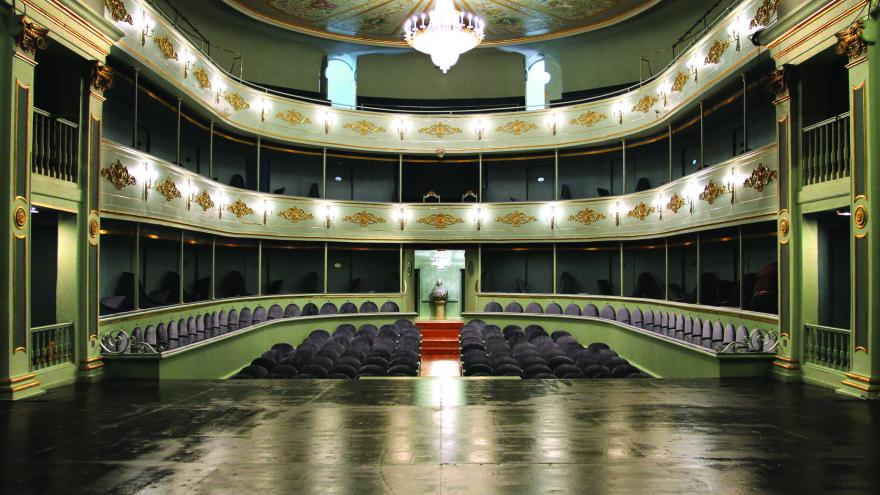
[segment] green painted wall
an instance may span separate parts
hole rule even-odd
[[[420,318],[430,318],[433,314],[433,306],[430,301],[430,292],[438,279],[442,279],[449,292],[449,299],[446,306],[446,318],[457,318],[461,315],[462,309],[461,270],[465,269],[465,251],[452,250],[447,252],[451,255],[451,264],[441,269],[431,263],[435,251],[415,251],[415,267],[419,272],[419,306],[418,311]]]

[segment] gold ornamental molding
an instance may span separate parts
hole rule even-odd
[[[112,183],[117,190],[123,190],[128,186],[132,186],[137,184],[137,179],[129,172],[128,168],[123,165],[119,159],[110,165],[110,167],[101,169],[100,175]]]
[[[768,89],[774,94],[774,104],[777,104],[788,99],[789,95],[789,89],[791,86],[793,71],[788,64],[783,66],[771,72],[768,82]]]
[[[297,207],[293,207],[288,209],[280,211],[278,214],[279,217],[286,219],[292,223],[297,224],[307,220],[311,220],[314,219],[313,214],[305,212],[303,209]]]
[[[254,214],[254,210],[245,203],[239,199],[227,206],[227,210],[240,219],[245,216]]]
[[[639,112],[646,113],[650,111],[659,100],[658,96],[650,95],[646,95],[634,106],[632,108],[632,112]]]
[[[724,40],[716,40],[711,47],[707,55],[704,60],[705,65],[714,65],[719,63],[722,56],[729,46],[731,42]]]
[[[637,218],[643,222],[647,217],[656,212],[656,208],[652,206],[649,206],[643,202],[640,202],[640,204],[636,206],[626,214],[628,217]]]
[[[709,182],[699,196],[699,199],[705,201],[711,205],[721,196],[727,192],[726,188],[717,184],[712,180],[710,178]]]
[[[538,128],[536,124],[517,119],[502,126],[497,127],[496,131],[499,132],[511,134],[518,136],[522,134]]]
[[[686,72],[678,72],[675,77],[671,88],[672,92],[679,92],[683,91],[684,87],[690,78],[690,73]]]
[[[301,113],[291,109],[283,112],[277,113],[276,117],[286,122],[292,126],[295,127],[299,125],[308,124],[312,123],[311,119],[307,117]]]
[[[119,22],[125,22],[133,25],[133,20],[131,15],[127,11],[125,6],[121,0],[103,0],[114,21]]]
[[[858,205],[853,213],[853,217],[855,225],[858,229],[863,229],[867,226],[868,220],[868,214],[867,210],[864,205]]]
[[[193,71],[193,74],[197,80],[198,84],[201,89],[212,89],[212,84],[205,70],[200,68]]]
[[[771,170],[762,164],[760,164],[743,183],[744,187],[753,189],[758,192],[763,192],[767,185],[768,185],[777,179],[778,174],[776,170]]]
[[[154,44],[158,47],[162,54],[165,59],[170,60],[178,60],[178,55],[173,44],[168,36],[162,35],[153,38]]]
[[[385,219],[369,212],[363,211],[354,213],[353,215],[348,215],[343,218],[344,221],[356,224],[362,227],[364,227],[377,224],[386,223]]]
[[[777,11],[780,0],[764,0],[763,4],[759,8],[750,23],[750,29],[753,29],[765,26],[768,24]]]
[[[182,194],[174,182],[170,179],[166,178],[155,186],[154,185],[154,189],[159,192],[165,197],[166,201],[170,201],[177,198],[181,198]]]
[[[245,110],[250,108],[250,104],[244,100],[242,96],[236,93],[232,93],[224,95],[224,99],[230,104],[235,111]]]
[[[99,225],[97,220],[93,219],[89,221],[88,229],[89,235],[91,239],[97,239],[100,232]]]
[[[441,229],[451,225],[463,224],[465,219],[448,214],[438,213],[440,214],[433,214],[426,217],[418,218],[416,223],[428,225]]]
[[[19,206],[15,211],[13,216],[15,225],[18,229],[22,229],[25,227],[27,220],[27,213],[24,208]]]
[[[462,133],[462,129],[445,123],[439,122],[430,126],[419,129],[419,134],[425,134],[434,136],[441,139],[448,136]]]
[[[837,42],[835,46],[835,52],[839,55],[848,57],[850,63],[851,63],[865,56],[867,52],[867,43],[863,37],[864,21],[859,19],[843,31],[836,34]]]
[[[677,193],[674,193],[669,202],[667,203],[666,208],[676,214],[678,213],[680,209],[684,207],[686,203],[684,199]]]
[[[98,61],[92,61],[89,72],[89,82],[91,87],[98,91],[106,91],[112,88],[114,84],[114,72],[110,67]]]
[[[363,136],[376,133],[385,133],[385,128],[367,120],[359,120],[359,121],[347,123],[343,127],[359,134]]]
[[[37,50],[45,50],[48,46],[48,38],[49,30],[37,24],[26,17],[22,17],[20,22],[22,30],[16,38],[17,43],[21,50],[27,53],[35,54]]]
[[[782,238],[786,238],[788,236],[790,228],[789,222],[787,218],[782,218],[779,222],[779,234]]]
[[[518,227],[537,221],[536,217],[527,214],[521,211],[515,211],[506,215],[497,217],[496,222]]]
[[[210,195],[207,191],[203,191],[194,198],[195,203],[197,204],[205,211],[212,209],[215,205]]]
[[[578,125],[586,127],[590,127],[603,120],[607,119],[607,115],[599,113],[592,111],[588,111],[571,120],[570,123],[572,125]]]
[[[569,216],[568,220],[572,222],[576,222],[585,225],[589,225],[596,222],[600,220],[607,219],[605,215],[589,208],[585,208]]]

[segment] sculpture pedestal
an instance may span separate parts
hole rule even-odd
[[[446,301],[436,301],[432,303],[434,308],[434,319],[441,320],[445,319],[445,313]]]

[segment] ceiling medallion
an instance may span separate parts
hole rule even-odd
[[[212,85],[210,80],[207,74],[203,69],[199,68],[194,71],[193,73],[201,89],[211,89]]]
[[[587,127],[590,127],[599,122],[606,119],[608,117],[604,114],[599,113],[592,111],[588,111],[571,120],[570,123],[572,125],[579,125]]]
[[[674,80],[671,88],[673,92],[681,92],[686,84],[690,78],[690,73],[686,72],[678,72]]]
[[[685,206],[686,202],[678,193],[674,193],[670,200],[666,206],[667,209],[672,211],[676,215],[680,209]]]
[[[344,221],[360,225],[362,227],[375,224],[386,223],[385,219],[369,212],[361,211],[351,215],[346,216],[342,219]]]
[[[159,48],[162,54],[165,59],[169,59],[178,60],[178,55],[169,37],[164,35],[160,36],[154,37],[154,41],[155,45]]]
[[[762,192],[766,186],[773,182],[777,177],[777,170],[771,170],[762,164],[760,164],[743,183],[743,187],[751,188],[758,192]]]
[[[207,191],[203,191],[197,195],[193,200],[204,210],[202,211],[207,211],[213,208],[215,204],[210,196]]]
[[[851,63],[856,60],[867,54],[867,43],[862,36],[864,27],[864,21],[860,19],[853,24],[841,32],[836,34],[837,42],[835,48],[835,52],[839,55],[846,55]]]
[[[627,214],[628,217],[637,218],[643,222],[647,217],[656,212],[656,208],[651,206],[646,205],[644,202],[640,202],[640,204],[635,207],[630,211]]]
[[[161,182],[154,186],[154,189],[159,192],[165,197],[166,201],[170,201],[177,198],[181,198],[182,194],[173,181],[167,178]]]
[[[295,224],[302,222],[306,220],[310,220],[314,219],[313,214],[305,212],[302,208],[294,207],[279,212],[278,216],[286,219]]]
[[[632,112],[640,112],[645,113],[649,112],[654,105],[656,105],[659,100],[658,96],[650,95],[646,95],[634,106],[632,108]]]
[[[603,219],[607,219],[605,215],[589,208],[584,208],[586,209],[581,210],[576,213],[569,216],[569,221],[580,223],[585,225],[589,225]]]
[[[405,22],[404,37],[409,46],[421,52],[431,56],[432,62],[445,74],[450,68],[456,64],[460,56],[478,46],[484,39],[484,21],[471,13],[456,10],[453,0],[437,0],[434,9],[427,13],[423,13],[419,16],[414,16]]]
[[[121,162],[118,160],[111,164],[110,167],[101,169],[100,175],[105,178],[114,185],[117,190],[122,190],[129,186],[137,184],[137,180]]]
[[[282,112],[280,112],[275,116],[295,127],[302,124],[310,124],[312,123],[311,119],[305,116],[301,113],[294,110],[289,110]]]
[[[441,214],[434,214],[421,218],[417,219],[417,223],[433,226],[439,229],[452,225],[460,224],[464,223],[464,219],[459,217],[455,217],[452,215],[439,213]]]
[[[496,222],[510,225],[514,227],[518,227],[537,221],[537,218],[520,211],[516,211],[503,216],[499,216],[496,218]]]
[[[364,120],[360,120],[355,122],[346,123],[343,128],[351,130],[363,136],[374,133],[381,133],[385,132],[385,127],[379,126],[372,122]]]
[[[224,95],[224,99],[230,104],[235,111],[245,110],[250,108],[250,104],[244,100],[242,96],[236,93],[232,93]]]
[[[496,131],[499,132],[512,134],[518,136],[522,134],[538,128],[537,124],[526,122],[518,119],[501,126],[497,127]]]
[[[254,215],[254,210],[241,200],[237,200],[231,204],[226,207],[227,211],[231,212],[239,219],[247,215]]]
[[[462,133],[462,129],[451,126],[448,124],[439,122],[430,126],[419,129],[419,133],[431,135],[441,139],[447,136]]]
[[[780,0],[764,0],[763,4],[758,9],[755,16],[750,23],[750,29],[753,29],[766,26],[770,21],[772,17],[777,11]]]
[[[726,188],[715,183],[710,179],[708,183],[700,194],[698,199],[705,201],[709,204],[714,204],[715,200],[722,195],[726,193]]]
[[[104,2],[114,21],[119,22],[125,22],[133,25],[133,20],[131,15],[127,11],[125,6],[121,0],[105,0]]]
[[[711,47],[709,52],[705,58],[703,62],[707,65],[713,64],[719,64],[721,57],[729,46],[731,42],[724,40],[716,40]]]

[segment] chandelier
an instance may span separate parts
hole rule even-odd
[[[405,39],[410,46],[423,53],[430,55],[433,63],[445,73],[458,61],[460,55],[478,46],[484,39],[484,21],[471,13],[456,10],[452,0],[437,0],[434,10],[419,16],[414,16],[405,23]]]

